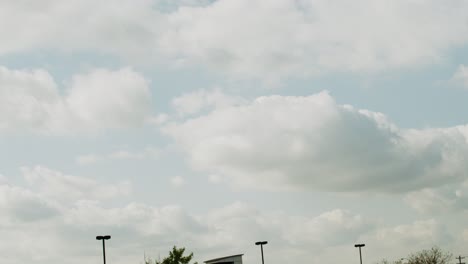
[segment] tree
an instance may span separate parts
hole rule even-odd
[[[382,259],[379,263],[378,261],[378,264],[407,264],[405,263],[404,263],[402,259],[394,261],[390,261],[386,259]]]
[[[389,261],[384,259],[378,263],[380,264],[447,264],[451,263],[452,254],[447,252],[442,251],[439,247],[433,247],[428,250],[423,250],[412,254],[405,258],[395,261]]]
[[[192,251],[188,256],[184,256],[185,251],[185,247],[179,248],[173,245],[173,249],[169,252],[169,256],[165,257],[162,261],[158,260],[154,260],[154,262],[150,259],[146,260],[145,258],[145,264],[153,264],[151,263],[158,264],[189,264],[189,263],[192,259],[194,255]],[[196,262],[192,264],[199,264]]]
[[[429,250],[425,250],[412,254],[408,257],[408,264],[447,264],[451,263],[452,255],[452,254],[447,252],[443,252],[440,248],[436,247],[434,247]]]

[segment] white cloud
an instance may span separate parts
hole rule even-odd
[[[275,263],[284,263],[285,259],[300,261],[306,261],[311,255],[320,256],[324,249],[338,245],[351,243],[358,237],[373,230],[374,226],[360,216],[347,211],[338,209],[323,213],[317,216],[292,215],[281,212],[265,212],[240,202],[215,209],[200,219],[209,227],[209,232],[200,236],[198,240],[200,244],[207,248],[212,248],[221,251],[231,248],[228,252],[245,252],[244,262],[256,262],[259,249],[252,244],[260,239],[270,241],[265,249],[268,253],[269,261]],[[333,259],[339,261],[339,256]]]
[[[199,90],[190,92],[177,97],[172,100],[172,104],[175,109],[180,116],[191,115],[199,113],[201,111],[205,110],[219,109],[242,104],[246,102],[241,97],[235,96],[230,96],[225,94],[218,89],[210,91],[206,90]]]
[[[410,224],[406,224],[388,228],[382,228],[376,232],[377,244],[376,242],[378,250],[385,248],[387,249],[392,248],[388,253],[393,253],[394,256],[399,256],[413,253],[422,249],[427,249],[437,245],[444,247],[454,244],[454,238],[448,231],[445,226],[433,219],[428,219],[430,220],[416,221]]]
[[[195,216],[178,206],[163,206],[159,208],[143,204],[133,203],[122,206],[103,206],[100,200],[106,197],[93,195],[93,190],[100,190],[99,184],[85,179],[66,175],[42,168],[36,168],[35,172],[27,171],[24,176],[31,182],[30,189],[14,186],[0,185],[0,208],[2,215],[0,227],[7,228],[3,233],[4,238],[9,239],[0,244],[1,258],[12,260],[11,264],[22,263],[27,260],[39,263],[48,263],[64,257],[70,258],[72,264],[85,259],[91,261],[100,257],[100,253],[91,242],[96,234],[107,233],[113,237],[107,245],[110,260],[114,263],[126,263],[139,260],[144,250],[152,252],[156,249],[163,254],[174,245],[185,246],[196,253],[196,258],[200,261],[230,250],[252,251],[257,249],[251,244],[259,236],[265,237],[266,233],[275,241],[271,246],[276,248],[300,246],[293,241],[300,240],[304,242],[299,251],[311,245],[309,235],[315,235],[319,232],[327,237],[339,236],[339,241],[346,241],[346,237],[357,235],[349,230],[362,230],[364,223],[359,216],[340,210],[330,211],[316,217],[295,216],[273,213],[265,213],[239,202],[220,208],[214,209],[205,214]],[[72,193],[75,199],[69,200],[63,193]],[[252,260],[257,254],[246,255],[246,260]],[[302,232],[297,232],[300,225],[308,227]],[[328,240],[324,240],[320,243],[326,244]],[[88,198],[98,200],[82,200]]]
[[[143,154],[141,153],[132,153],[128,151],[120,150],[121,151],[117,151],[110,154],[110,158],[117,159],[139,159],[143,158]]]
[[[48,168],[40,166],[36,166],[32,168],[26,167],[21,168],[24,177],[31,188],[37,190],[45,197],[49,197],[56,200],[73,201],[85,199],[106,199],[113,198],[117,196],[127,195],[131,193],[131,184],[128,182],[121,182],[115,185],[109,184],[106,185],[98,184],[95,180],[77,176],[67,175],[59,171],[52,170]]]
[[[445,186],[430,188],[412,192],[406,195],[405,200],[409,205],[419,212],[429,214],[452,213],[458,211],[466,211],[468,208],[468,181],[464,181],[463,183],[458,183]]]
[[[0,1],[0,31],[3,36],[10,36],[0,44],[0,54],[7,54],[33,51],[37,49],[68,51],[85,50],[93,50],[103,53],[110,53],[122,55],[143,56],[143,49],[147,51],[155,44],[154,38],[160,24],[158,12],[152,8],[154,1],[148,0],[120,0],[116,6],[114,1],[105,0],[98,3],[89,0],[79,1],[66,1],[48,0],[40,3],[19,2],[11,3],[7,1]]]
[[[385,258],[391,260],[397,260],[410,254],[425,249],[429,249],[434,246],[438,246],[446,250],[455,247],[457,243],[455,239],[444,225],[433,219],[418,220],[408,224],[401,224],[394,226],[381,226],[371,233],[364,235],[361,239],[366,242],[366,247],[363,248],[365,257],[374,259],[376,261]]]
[[[96,3],[90,0],[68,1],[49,0],[38,4],[13,3],[3,0],[0,4],[0,33],[7,37],[0,45],[0,55],[31,52],[37,50],[88,51],[115,55],[133,62],[168,63],[177,65],[194,63],[241,78],[259,78],[263,80],[272,81],[293,76],[306,76],[334,71],[345,72],[371,72],[387,69],[416,66],[433,63],[442,59],[449,49],[464,45],[468,40],[468,28],[465,1],[383,1],[359,0],[350,4],[345,1],[280,0],[236,1],[223,0],[213,1],[120,0],[116,6],[115,1],[106,0]],[[81,21],[78,26],[74,21]]]
[[[111,71],[104,69],[96,69],[84,75],[75,75],[72,80],[66,100],[67,105],[75,116],[82,122],[93,128],[99,128],[103,126],[116,127],[136,125],[142,124],[150,109],[150,92],[148,87],[148,83],[143,76],[129,68],[125,68],[117,71]]]
[[[193,167],[200,170],[229,177],[233,183],[241,187],[274,189],[310,189],[334,191],[363,191],[404,192],[448,184],[454,182],[461,182],[467,177],[468,130],[466,126],[438,129],[401,129],[387,120],[383,114],[346,106],[337,105],[328,93],[323,92],[312,96],[302,97],[271,96],[258,98],[249,104],[213,111],[205,115],[182,122],[165,126],[163,132],[172,137],[181,149],[186,152]]]
[[[112,234],[112,239],[106,243],[109,262],[118,264],[129,263],[138,263],[144,251],[152,253],[160,252],[163,256],[174,244],[195,252],[196,261],[201,261],[226,254],[245,253],[244,258],[245,263],[252,263],[258,260],[258,248],[252,243],[261,238],[270,241],[265,248],[270,264],[283,263],[287,259],[297,262],[306,262],[313,255],[314,260],[322,262],[331,261],[342,262],[356,256],[352,243],[364,239],[368,247],[372,248],[372,253],[366,253],[366,259],[374,260],[393,255],[433,243],[444,243],[449,246],[453,242],[443,226],[432,219],[394,226],[382,225],[376,227],[376,221],[346,210],[337,209],[314,215],[306,213],[300,215],[279,211],[274,212],[261,210],[241,202],[237,202],[199,214],[193,214],[180,206],[172,205],[158,207],[137,203],[131,203],[124,205],[104,206],[100,200],[105,197],[86,194],[75,196],[79,198],[88,197],[96,200],[75,200],[70,203],[64,196],[47,195],[56,192],[56,187],[68,192],[78,189],[82,190],[86,186],[92,190],[97,190],[98,183],[90,184],[86,180],[61,174],[54,175],[49,171],[47,176],[32,176],[28,172],[25,176],[34,180],[33,184],[27,188],[5,185],[0,185],[0,209],[2,216],[0,223],[4,239],[0,244],[0,252],[3,258],[14,264],[30,261],[41,264],[54,262],[64,258],[70,259],[69,263],[92,262],[101,260],[101,252],[98,243],[93,239],[96,234]],[[66,183],[57,185],[57,177]]]
[[[146,120],[147,123],[152,124],[157,126],[161,125],[165,123],[169,120],[169,115],[164,113],[161,113],[156,116],[150,117]]]
[[[0,184],[7,184],[8,182],[8,181],[7,177],[0,173]]]
[[[332,71],[371,72],[391,68],[411,67],[439,61],[448,49],[466,43],[468,34],[466,3],[458,2],[418,1],[371,1],[365,0],[355,1],[351,4],[345,1],[314,1],[310,0],[292,1],[281,0],[277,1],[263,0],[253,2],[246,0],[235,1],[219,0],[208,6],[188,8],[184,7],[169,15],[169,25],[161,36],[162,47],[180,61],[201,63],[215,69],[243,77],[259,77],[266,80],[277,79],[284,77],[308,75]]]
[[[405,197],[405,201],[412,207],[418,211],[423,213],[428,212],[441,212],[451,210],[454,208],[456,198],[455,191],[452,191],[451,197],[446,193],[436,189],[431,189],[428,188],[410,193]]]
[[[24,169],[25,177],[31,185],[25,188],[15,185],[0,184],[0,211],[2,215],[0,222],[0,227],[4,240],[0,244],[0,251],[3,261],[14,264],[27,262],[44,263],[59,262],[59,259],[70,258],[70,263],[78,263],[79,259],[91,259],[98,254],[88,250],[85,241],[92,241],[97,230],[86,230],[77,226],[73,226],[66,223],[67,216],[75,207],[76,199],[89,198],[103,199],[108,197],[109,191],[114,185],[103,186],[93,181],[74,176],[69,176],[44,168],[37,167],[31,170]],[[106,193],[104,195],[93,193],[97,191]]]
[[[409,225],[400,225],[395,227],[389,228],[383,228],[377,231],[377,238],[382,241],[387,241],[392,244],[399,243],[404,243],[405,245],[409,245],[423,241],[429,245],[433,245],[442,238],[447,235],[444,229],[433,219],[423,221],[416,221]]]
[[[150,107],[150,94],[147,81],[138,73],[129,68],[125,68],[115,71],[103,69],[94,69],[85,74],[74,75],[63,96],[59,91],[58,87],[50,73],[40,69],[34,70],[12,70],[0,66],[0,132],[27,131],[49,134],[73,133],[77,131],[93,132],[100,131],[110,128],[117,128],[142,125],[149,115]]]
[[[83,155],[79,156],[75,159],[77,164],[82,165],[87,165],[95,163],[99,161],[102,157],[99,156],[95,154],[86,154],[88,155]]]
[[[223,178],[219,175],[215,174],[210,174],[209,177],[209,181],[213,183],[218,183],[222,182]]]
[[[20,130],[37,129],[46,129],[46,127],[53,127],[54,120],[60,119],[61,115],[66,115],[63,104],[59,95],[57,86],[51,75],[47,72],[43,70],[13,70],[0,66],[0,131],[9,130],[13,128]]]
[[[186,184],[186,182],[185,178],[184,178],[180,176],[176,176],[171,178],[171,184],[176,187],[180,187]]]
[[[58,214],[58,210],[54,204],[46,200],[42,196],[27,189],[15,186],[11,186],[6,184],[0,184],[0,209],[2,212],[3,217],[0,223],[0,225],[14,225],[14,223],[18,221],[31,222],[38,221],[52,217]]]
[[[101,226],[109,228],[126,226],[137,231],[141,236],[158,235],[173,235],[177,232],[181,232],[196,233],[199,225],[193,217],[177,206],[166,206],[161,208],[157,208],[141,204],[132,203],[120,208],[106,208],[102,206],[97,202],[93,201],[79,201],[74,208],[66,212],[65,218],[65,222],[70,225],[84,227],[97,226]]]
[[[157,148],[153,147],[147,147],[140,151],[119,150],[106,154],[98,155],[100,154],[90,154],[82,155],[78,156],[75,160],[77,164],[82,165],[86,165],[93,164],[100,161],[111,160],[132,160],[151,159],[155,159],[160,156],[161,150]]]
[[[177,10],[179,7],[184,6],[206,6],[218,0],[157,0],[155,1],[158,7],[161,11],[173,12]]]
[[[359,236],[373,228],[373,224],[365,221],[360,215],[356,215],[344,210],[337,209],[332,211],[326,212],[312,219],[304,217],[296,218],[289,222],[290,228],[286,231],[285,235],[291,244],[295,245],[299,245],[303,243],[307,243],[311,245],[328,247],[346,243],[350,243],[357,239]]]
[[[461,84],[463,88],[468,88],[468,66],[463,65],[459,65],[459,66],[456,71],[453,75],[451,79],[454,82]]]
[[[5,185],[0,185],[0,209],[2,216],[0,227],[5,230],[2,235],[9,240],[0,243],[0,251],[3,259],[11,260],[12,264],[34,261],[38,263],[49,263],[64,257],[70,258],[70,264],[85,260],[93,261],[101,256],[97,246],[92,243],[96,234],[106,233],[112,235],[112,239],[106,244],[109,255],[109,262],[120,264],[139,261],[142,251],[166,253],[174,244],[185,247],[196,254],[196,260],[201,261],[226,252],[246,252],[245,261],[252,262],[257,254],[257,249],[252,243],[260,237],[270,239],[269,249],[276,250],[268,254],[272,257],[279,257],[293,248],[297,252],[310,252],[310,247],[325,247],[332,244],[348,243],[361,234],[372,230],[373,226],[358,215],[339,209],[324,213],[317,216],[291,215],[281,212],[264,212],[240,202],[235,203],[196,215],[189,213],[186,209],[173,205],[158,207],[136,203],[131,203],[121,206],[104,206],[100,200],[110,198],[94,194],[94,190],[102,192],[101,184],[74,176],[68,176],[52,170],[37,167],[34,172],[26,171],[25,176],[31,183],[28,188]],[[301,233],[300,226],[304,227]]]

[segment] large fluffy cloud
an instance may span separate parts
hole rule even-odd
[[[374,71],[382,69],[412,66],[429,63],[439,60],[447,49],[467,42],[466,2],[416,1],[371,1],[365,0],[355,1],[351,4],[345,1],[314,1],[310,0],[290,1],[286,0],[236,1],[220,0],[206,7],[182,8],[169,16],[169,26],[161,37],[164,50],[175,55],[178,60],[194,61],[241,76],[258,76],[268,79],[274,79],[284,76],[300,76],[332,71]]]
[[[49,0],[39,3],[32,1],[21,1],[13,3],[6,1],[0,1],[0,12],[1,22],[0,31],[3,36],[8,36],[0,45],[0,54],[9,54],[21,52],[29,52],[36,49],[69,51],[84,50],[94,50],[98,52],[109,53],[141,54],[140,50],[142,46],[149,47],[154,43],[154,32],[158,27],[158,14],[152,10],[153,0],[120,1],[116,6],[114,1],[101,1],[97,3],[93,1],[63,1]]]
[[[448,49],[464,44],[468,41],[467,6],[464,1],[377,1],[363,0],[355,1],[351,4],[345,1],[280,0],[238,1],[220,0],[216,1],[202,0],[188,1],[140,0],[100,1],[66,1],[48,0],[39,4],[28,1],[14,2],[0,0],[0,34],[7,37],[0,44],[0,55],[34,51],[38,49],[70,51],[92,51],[110,54],[131,59],[158,61],[167,56],[178,64],[193,63],[202,64],[210,68],[245,78],[254,77],[265,79],[275,79],[292,76],[301,76],[332,71],[372,71],[431,63],[442,58]]]
[[[338,105],[327,92],[304,97],[292,97],[278,96],[260,97],[248,104],[214,111],[208,114],[179,123],[174,123],[165,127],[164,132],[172,137],[187,155],[192,165],[197,169],[225,176],[238,185],[256,188],[278,189],[301,188],[334,191],[358,191],[365,190],[391,192],[403,192],[455,182],[462,182],[467,176],[468,128],[463,126],[441,129],[401,129],[389,121],[383,114],[354,108],[347,105]]]
[[[322,262],[341,262],[356,257],[353,243],[364,240],[372,252],[366,258],[373,261],[386,257],[397,257],[430,245],[443,243],[447,246],[452,246],[455,240],[444,226],[432,219],[399,224],[395,226],[381,223],[375,219],[346,210],[336,209],[315,214],[305,211],[300,214],[279,210],[274,211],[262,210],[242,202],[236,202],[217,208],[195,213],[176,205],[167,205],[159,207],[141,203],[103,203],[104,199],[116,197],[117,193],[108,190],[108,186],[81,176],[72,176],[43,167],[37,167],[30,169],[22,168],[23,175],[30,185],[24,187],[8,182],[0,183],[0,232],[5,239],[0,242],[0,251],[2,258],[13,264],[31,261],[38,263],[52,263],[64,258],[70,263],[95,262],[102,260],[100,244],[93,238],[98,234],[110,234],[113,238],[106,244],[109,263],[140,263],[144,252],[150,257],[164,256],[173,245],[184,246],[195,252],[196,260],[200,261],[229,254],[245,253],[244,262],[260,261],[258,249],[253,243],[261,238],[270,241],[265,250],[270,263],[283,263],[287,260],[297,262],[304,262],[311,259]],[[112,195],[95,195],[99,192],[107,192]]]
[[[49,263],[65,257],[70,258],[70,263],[78,263],[84,260],[93,261],[100,258],[100,247],[92,237],[103,232],[111,234],[113,238],[108,244],[109,258],[115,263],[138,262],[144,250],[149,250],[151,256],[156,249],[163,254],[175,244],[195,250],[199,261],[234,249],[242,252],[256,249],[251,242],[260,237],[268,236],[276,241],[272,247],[291,246],[298,246],[297,241],[305,245],[325,246],[331,243],[341,243],[351,240],[362,232],[368,232],[372,227],[358,215],[339,209],[316,216],[291,216],[284,213],[266,213],[239,202],[198,215],[194,215],[176,204],[159,207],[132,202],[122,206],[104,206],[102,201],[125,193],[120,184],[104,185],[88,178],[69,175],[43,167],[38,166],[33,168],[22,168],[22,173],[28,185],[24,187],[7,182],[0,184],[0,211],[2,215],[0,230],[5,242],[0,244],[0,250],[4,259],[9,259],[11,264],[32,261],[39,263]],[[327,240],[311,238],[320,235]],[[299,230],[298,226],[305,226],[304,230]],[[253,254],[246,259],[253,259]]]
[[[410,67],[434,62],[443,58],[447,49],[465,43],[468,39],[462,32],[468,33],[466,9],[466,3],[458,2],[451,3],[434,1],[375,1],[361,0],[350,4],[345,1],[317,1],[305,0],[297,1],[281,0],[277,1],[263,0],[254,2],[245,0],[237,1],[220,0],[210,5],[199,7],[183,7],[164,17],[168,25],[158,38],[159,47],[162,52],[172,56],[178,63],[203,64],[213,69],[243,78],[258,77],[268,81],[272,81],[291,76],[304,76],[333,71],[365,71],[370,72],[391,68]]]
[[[138,73],[129,68],[124,68],[114,71],[103,69],[92,69],[88,73],[74,75],[72,79],[68,84],[64,92],[60,91],[54,79],[47,71],[39,69],[33,70],[13,70],[0,66],[0,132],[19,131],[32,131],[51,134],[67,133],[77,131],[98,131],[110,128],[116,128],[140,125],[149,117],[150,109],[150,93],[147,80]]]

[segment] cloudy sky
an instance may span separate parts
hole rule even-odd
[[[164,257],[173,245],[184,246],[200,261],[243,252],[245,264],[261,263],[260,250],[253,242],[266,239],[265,263],[339,263],[360,261],[354,243],[366,243],[363,254],[364,263],[406,257],[409,253],[436,245],[455,254],[468,255],[468,61],[468,1],[458,0],[352,0],[76,0],[14,1],[0,0],[0,255],[6,264],[33,263],[101,263],[103,250],[95,235],[113,235],[107,246],[108,264],[142,264],[144,255],[154,258]]]

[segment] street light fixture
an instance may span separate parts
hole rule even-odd
[[[96,240],[102,240],[103,250],[103,256],[104,264],[106,264],[105,246],[105,240],[107,240],[111,239],[111,236],[110,235],[107,235],[103,236],[96,236]]]
[[[360,264],[362,264],[362,260],[361,247],[363,247],[366,245],[364,244],[355,244],[354,246],[359,248],[360,260]]]
[[[265,241],[259,241],[254,244],[256,245],[260,245],[261,249],[262,263],[263,264],[264,264],[264,260],[263,249],[263,245],[267,244],[269,242]]]

